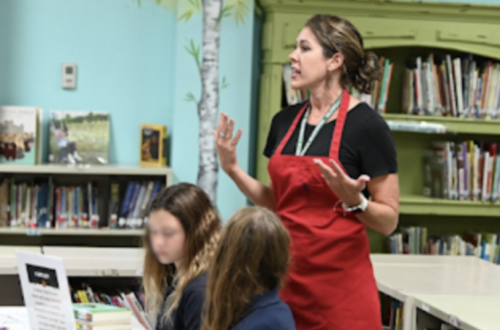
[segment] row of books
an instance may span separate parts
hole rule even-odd
[[[128,184],[124,198],[119,209],[118,208],[119,202],[115,197],[120,195],[116,191],[116,186],[112,199],[113,206],[111,213],[111,223],[114,223],[112,227],[127,228],[139,228],[144,226],[147,222],[147,215],[150,203],[163,186],[162,182],[156,181],[146,181],[148,182],[131,181]]]
[[[99,326],[109,326],[104,329],[125,330],[131,329],[132,316],[133,314],[146,330],[153,330],[153,324],[145,310],[145,298],[143,293],[128,288],[118,289],[94,289],[88,284],[82,283],[79,288],[70,286],[71,299],[74,304],[75,317],[78,329],[97,330]],[[109,313],[116,313],[110,317]]]
[[[403,112],[410,114],[425,115],[434,115],[467,118],[496,119],[500,105],[500,64],[489,61],[478,62],[471,54],[458,57],[447,55],[441,57],[430,54],[425,60],[420,57],[407,61],[403,76]]]
[[[494,142],[488,143],[470,140],[457,142],[453,141],[433,141],[430,149],[424,151],[424,196],[457,200],[468,200],[488,202],[498,202],[500,195],[500,155],[498,151],[498,144]]]
[[[400,228],[399,232],[392,235],[388,238],[390,250],[391,254],[408,254],[431,255],[464,255],[475,256],[482,259],[496,264],[500,264],[500,235],[493,233],[485,233],[467,232],[461,237],[458,235],[434,236],[429,236],[427,228],[415,226],[416,227],[404,227]]]
[[[373,89],[371,94],[363,94],[353,88],[350,89],[350,93],[354,96],[371,105],[373,109],[381,113],[385,113],[390,90],[391,80],[394,64],[388,59],[382,56],[379,60],[382,70],[382,75],[380,80],[375,81]],[[291,76],[292,72],[290,64],[285,64],[283,68],[283,78],[285,94],[288,106],[302,102],[310,97],[310,94],[308,90],[294,90],[291,86]]]
[[[97,191],[97,187],[90,182],[84,186],[54,186],[51,176],[48,182],[37,183],[31,182],[16,183],[15,178],[7,178],[3,180],[0,186],[0,225],[4,227],[47,228],[63,229],[68,228],[99,228],[99,214],[98,210],[99,202]]]
[[[431,53],[426,57],[419,56],[405,61],[402,77],[402,112],[407,114],[437,116],[447,116],[461,118],[497,119],[500,109],[500,64],[487,60],[477,60],[473,55],[453,56],[449,54],[441,56]],[[353,88],[351,92],[354,96],[371,105],[373,109],[381,113],[385,113],[395,64],[381,55],[380,62],[382,70],[382,76],[380,80],[375,82],[372,94],[363,94]],[[301,101],[308,96],[307,92],[292,90],[290,86],[291,69],[287,64],[283,71],[285,88],[288,104],[294,104]]]
[[[127,189],[122,194],[119,182],[112,182],[110,188],[109,217],[100,222],[100,208],[103,202],[99,195],[98,186],[91,182],[82,185],[68,186],[61,186],[55,185],[50,175],[47,182],[17,182],[15,178],[4,178],[0,184],[0,227],[47,228],[63,229],[74,228],[86,228],[97,229],[101,227],[118,228],[142,228],[147,221],[147,215],[149,204],[162,187],[162,183],[158,181],[130,181],[127,185]]]

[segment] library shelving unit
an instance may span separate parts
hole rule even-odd
[[[256,177],[263,182],[269,182],[267,170],[267,160],[262,154],[273,115],[287,105],[283,76],[283,66],[289,63],[289,54],[293,51],[297,35],[311,16],[318,13],[329,13],[348,18],[358,29],[363,36],[365,48],[375,52],[378,56],[390,59],[394,64],[386,110],[382,117],[389,123],[402,123],[409,122],[438,124],[444,128],[444,132],[427,134],[405,131],[392,131],[398,155],[400,186],[400,224],[407,226],[428,226],[429,235],[442,235],[448,233],[461,234],[468,230],[480,232],[498,232],[500,227],[500,203],[437,199],[424,196],[424,174],[423,155],[434,140],[479,140],[489,142],[500,140],[500,120],[464,119],[453,117],[423,116],[404,114],[402,107],[402,79],[406,59],[419,56],[424,58],[430,54],[458,56],[468,54],[498,62],[500,58],[500,7],[470,4],[437,3],[424,1],[341,0],[258,0],[265,15],[261,47],[262,53],[256,160]],[[388,252],[388,246],[386,236],[368,230],[372,252]]]
[[[46,182],[50,176],[54,186],[73,186],[84,185],[90,182],[97,187],[98,211],[100,228],[86,228],[70,227],[62,229],[50,228],[9,227],[0,227],[0,245],[30,245],[34,246],[51,245],[94,246],[128,246],[135,247],[140,244],[140,238],[144,230],[140,228],[110,228],[109,223],[110,214],[111,184],[116,184],[119,188],[119,207],[122,206],[129,182],[158,182],[158,185],[165,186],[171,185],[173,180],[171,167],[156,168],[115,165],[85,165],[71,166],[44,164],[40,165],[9,165],[1,164],[0,169],[0,181],[5,178],[13,178],[16,183],[29,182]]]
[[[19,279],[16,255],[17,250],[62,258],[65,266],[66,273],[74,290],[80,290],[79,286],[83,283],[87,284],[96,289],[103,288],[107,291],[120,290],[124,288],[140,288],[140,279],[143,273],[144,249],[137,247],[97,247],[53,246],[0,246],[0,290],[2,294],[0,298],[0,306],[23,306],[23,299]]]

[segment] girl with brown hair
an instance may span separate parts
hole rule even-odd
[[[235,122],[222,113],[218,129],[215,133],[221,167],[232,179],[251,201],[274,210],[291,233],[293,265],[280,297],[291,307],[298,330],[382,330],[379,298],[370,257],[370,246],[366,231],[368,227],[387,236],[398,226],[399,191],[397,157],[391,133],[384,119],[367,104],[350,96],[347,89],[353,87],[364,93],[370,93],[376,80],[380,78],[381,70],[376,54],[364,49],[362,36],[353,24],[344,18],[320,13],[312,17],[298,34],[295,48],[289,56],[292,70],[291,83],[292,89],[309,89],[311,97],[303,103],[289,106],[276,113],[271,124],[264,153],[269,159],[268,169],[271,185],[264,185],[241,170],[237,163],[236,148],[242,130],[233,135]]]
[[[205,192],[196,186],[190,184],[182,183],[166,188],[156,195],[150,206],[149,218],[144,241],[145,249],[145,258],[143,276],[143,282],[149,315],[156,320],[156,330],[199,330],[201,325],[202,309],[205,297],[208,263],[216,248],[221,227],[221,223],[217,213]]]
[[[295,326],[290,309],[278,296],[278,291],[287,270],[289,262],[289,249],[290,239],[287,231],[275,214],[266,209],[258,207],[248,207],[239,211],[230,219],[225,228],[211,265],[209,272],[209,278],[207,287],[206,312],[202,330],[295,330]]]

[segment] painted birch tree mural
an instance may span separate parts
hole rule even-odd
[[[196,104],[199,121],[199,159],[197,179],[197,184],[207,193],[214,204],[216,205],[219,167],[214,137],[212,132],[217,129],[219,108],[220,90],[228,86],[225,77],[220,80],[219,67],[219,61],[221,22],[223,18],[233,18],[237,24],[244,24],[245,18],[249,13],[249,4],[254,0],[176,0],[153,0],[158,4],[168,8],[177,7],[180,14],[179,21],[189,21],[196,13],[201,13],[203,18],[202,39],[201,47],[192,40],[186,47],[188,54],[192,56],[199,71],[201,82],[201,94],[198,98],[191,92],[187,93],[186,100]]]

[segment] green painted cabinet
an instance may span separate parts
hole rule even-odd
[[[256,160],[256,175],[260,181],[268,183],[267,160],[262,154],[273,115],[283,108],[283,65],[289,62],[288,56],[295,46],[295,39],[307,20],[316,13],[329,13],[348,18],[359,30],[364,38],[365,48],[391,59],[395,64],[387,110],[386,119],[413,120],[424,120],[418,117],[401,114],[401,74],[405,61],[409,56],[424,55],[431,53],[471,53],[487,58],[500,59],[500,7],[406,1],[334,0],[257,0],[265,15],[262,39],[262,55]],[[401,204],[401,221],[414,224],[425,223],[434,224],[444,232],[452,229],[465,230],[464,224],[471,223],[464,220],[480,217],[487,220],[474,223],[474,230],[500,230],[500,205],[430,199],[423,197],[423,169],[421,163],[423,151],[436,136],[427,134],[405,133],[394,133],[400,168]],[[470,139],[482,135],[491,140],[500,139],[500,121],[480,122],[476,120],[462,120],[455,118],[434,118],[430,119],[442,123],[455,135],[461,134]],[[377,251],[382,249],[383,238],[371,232],[372,248]],[[454,216],[461,216],[459,228],[449,228]]]

